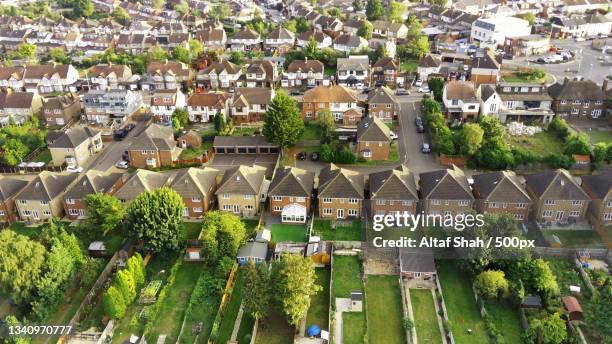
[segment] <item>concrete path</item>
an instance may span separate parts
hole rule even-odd
[[[436,312],[436,316],[439,328],[443,342],[443,344],[447,344],[447,340],[444,329],[444,324],[443,319],[439,314],[440,309],[436,296],[435,292],[432,288],[431,290],[430,288],[434,302]]]
[[[241,303],[234,325],[230,340],[232,341],[236,341],[236,338],[238,334],[241,323],[243,317],[244,309],[242,303]]]
[[[349,298],[336,298],[335,303],[336,301],[336,310],[334,316],[335,319],[334,324],[334,344],[342,344],[342,328],[343,330],[342,322],[342,318],[343,312],[349,311],[351,306],[351,302]]]
[[[406,303],[408,314],[408,318],[413,320],[413,325],[414,325],[414,315],[411,302],[410,292],[410,288],[406,287],[405,290]],[[410,341],[411,344],[418,344],[416,332],[416,326],[414,326],[411,332],[411,336]]]

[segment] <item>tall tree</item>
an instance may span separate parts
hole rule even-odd
[[[163,5],[165,4],[165,0],[153,0],[152,3],[153,8],[158,9],[162,9]]]
[[[315,60],[313,59],[318,59],[319,55],[319,53],[318,44],[313,35],[309,39],[308,43],[304,49],[304,52],[306,57]]]
[[[269,142],[279,145],[282,149],[296,144],[300,138],[304,128],[304,124],[299,112],[297,102],[295,99],[289,96],[285,92],[281,91],[276,94],[266,112],[264,121],[263,134]]]
[[[122,7],[116,6],[111,15],[114,20],[123,25],[128,25],[131,21],[131,17]]]
[[[476,289],[483,297],[492,299],[497,297],[501,294],[505,294],[508,289],[508,281],[506,280],[504,272],[500,270],[486,270],[477,275],[474,281],[474,285]]]
[[[215,129],[218,134],[224,134],[227,132],[226,127],[226,119],[224,114],[220,112],[215,113],[214,122]]]
[[[483,129],[479,125],[475,123],[468,123],[464,124],[461,130],[458,134],[459,146],[462,154],[468,155],[472,155],[481,147],[483,139],[484,133]]]
[[[419,58],[421,58],[431,51],[429,49],[429,42],[427,37],[425,36],[420,36],[415,40],[410,43],[410,47],[413,55]]]
[[[178,119],[181,128],[188,124],[189,122],[189,114],[186,109],[182,108],[176,108],[174,112],[173,113],[173,117]]]
[[[71,0],[72,4],[71,6],[74,18],[88,17],[92,15],[94,11],[94,7],[91,1],[92,0]]]
[[[392,0],[389,2],[387,16],[388,20],[394,23],[400,23],[404,22],[403,15],[406,9],[406,6],[402,3]]]
[[[5,292],[11,295],[12,300],[17,304],[21,304],[30,300],[40,278],[46,259],[46,251],[43,245],[37,242],[31,240],[27,237],[19,235],[11,230],[4,230],[0,232],[0,289]]]
[[[195,39],[190,39],[188,42],[190,53],[192,58],[198,58],[201,53],[202,53],[204,48],[202,43],[199,41]]]
[[[324,109],[317,113],[317,120],[319,125],[321,129],[321,143],[330,143],[333,137],[333,133],[336,129],[336,125],[335,120],[331,113],[328,109]]]
[[[23,43],[18,46],[18,51],[22,58],[27,58],[27,59],[35,57],[36,51],[36,45],[28,43]]]
[[[128,259],[127,264],[127,269],[134,281],[136,288],[141,287],[144,283],[146,275],[146,272],[143,259],[140,253],[136,252],[133,256]]]
[[[124,317],[126,311],[127,305],[122,294],[118,290],[114,285],[111,285],[105,293],[103,297],[103,301],[104,311],[107,316],[113,319],[120,319]]]
[[[172,189],[165,187],[156,190],[143,193],[133,200],[128,209],[127,214],[127,218],[132,235],[138,239],[143,241],[146,252],[158,253],[167,250],[174,251],[178,249],[179,245],[179,240],[184,204],[180,195]]]
[[[296,255],[290,254],[284,254],[280,261],[274,263],[272,273],[272,279],[274,287],[274,294],[276,301],[282,310],[290,324],[297,325],[300,319],[304,316],[310,305],[311,297],[323,289],[316,283],[316,279],[314,263],[311,259]]]
[[[86,210],[87,216],[85,220],[86,224],[90,227],[90,230],[95,231],[99,234],[105,235],[119,226],[125,217],[126,211],[124,206],[118,198],[104,193],[88,194],[85,199]]]
[[[229,17],[231,13],[231,9],[227,3],[221,2],[214,6],[212,10],[211,15],[215,18],[221,21],[225,20]]]
[[[359,28],[357,32],[357,35],[369,41],[372,37],[373,32],[373,28],[372,24],[368,21],[364,20]]]
[[[444,79],[443,79],[439,77],[433,77],[428,81],[428,85],[429,89],[433,92],[434,98],[437,102],[442,102],[443,91],[444,87]]]
[[[177,45],[172,51],[172,55],[173,59],[174,59],[187,64],[190,62],[190,53],[188,49],[181,45]]]
[[[382,19],[385,13],[384,7],[381,0],[368,0],[366,7],[366,15],[369,21],[370,20],[377,20]]]
[[[115,285],[118,291],[122,294],[127,305],[131,304],[135,299],[137,294],[136,291],[136,283],[133,277],[128,269],[123,269],[118,272],[115,278]]]
[[[210,262],[215,262],[224,257],[234,257],[238,251],[239,247],[245,243],[247,236],[246,229],[243,222],[236,215],[229,213],[225,213],[218,211],[208,211],[205,215],[202,225],[202,232],[203,251],[206,259]]]
[[[253,260],[249,260],[246,268],[246,272],[243,289],[248,292],[243,293],[243,305],[246,312],[258,320],[266,316],[270,309],[271,296],[270,275],[265,263],[255,264]]]
[[[564,343],[568,336],[566,324],[558,312],[544,317],[545,318],[536,318],[530,321],[526,334],[527,343],[556,344]]]
[[[364,1],[362,0],[353,0],[352,3],[353,9],[356,11],[360,11],[364,9],[365,7]]]
[[[150,60],[161,61],[166,60],[168,57],[166,50],[162,48],[159,44],[155,44],[149,48],[149,50],[147,54],[147,58]]]

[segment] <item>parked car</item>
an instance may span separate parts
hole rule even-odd
[[[120,141],[126,137],[128,133],[129,132],[124,129],[119,129],[114,132],[114,139]]]
[[[395,132],[391,131],[390,132],[390,137],[392,140],[396,140],[398,139],[398,135]]]
[[[431,152],[431,149],[429,144],[427,143],[423,143],[421,147],[421,149],[422,153],[427,154]]]
[[[414,84],[415,87],[421,87],[423,85],[423,81],[421,80],[417,80]]]
[[[319,154],[318,152],[315,152],[311,153],[310,157],[311,161],[318,161],[319,159]]]
[[[404,90],[406,89],[398,88],[396,91],[396,95],[400,96],[403,95],[409,95],[410,93],[411,92]]]
[[[128,132],[132,131],[135,127],[136,125],[132,123],[129,123],[129,125],[128,123],[124,129]]]
[[[419,87],[418,92],[423,93],[428,93],[429,91],[429,87],[426,85],[422,87]]]
[[[579,37],[574,40],[577,42],[584,42],[586,39],[583,37]]]
[[[65,169],[69,172],[74,173],[80,173],[84,171],[83,167],[77,166],[69,166]]]
[[[305,160],[306,160],[306,156],[307,156],[305,152],[301,152],[297,154],[297,159],[302,161]]]
[[[506,54],[503,54],[502,58],[505,59],[509,60],[513,60],[513,54],[509,53],[504,53]]]
[[[299,90],[294,90],[290,92],[290,95],[295,96],[304,95],[302,94],[304,93]]]
[[[129,165],[128,161],[122,160],[115,164],[116,167],[122,169],[128,169]]]
[[[420,117],[416,117],[415,121],[415,125],[418,133],[423,133],[425,130],[422,118]]]

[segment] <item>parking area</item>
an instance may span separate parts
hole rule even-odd
[[[238,165],[244,165],[251,166],[256,165],[265,167],[267,170],[265,175],[269,178],[271,177],[278,158],[278,154],[216,154],[210,162],[210,166],[222,170],[226,170]]]

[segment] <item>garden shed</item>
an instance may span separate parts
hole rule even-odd
[[[577,299],[575,297],[571,296],[565,296],[561,298],[564,305],[564,306],[568,313],[569,320],[581,320],[583,311],[581,306]]]

